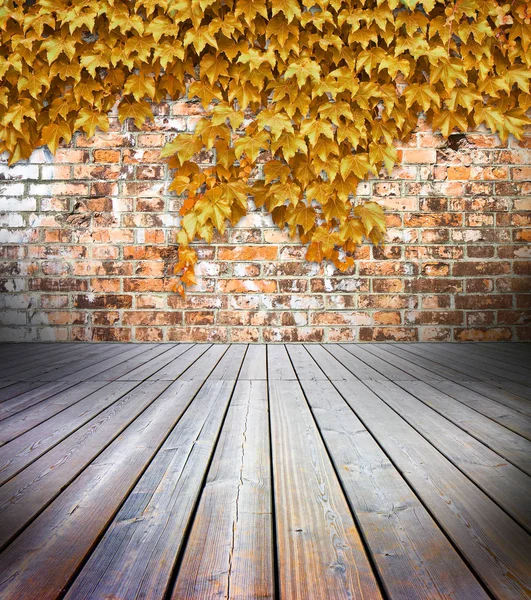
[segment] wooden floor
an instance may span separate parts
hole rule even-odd
[[[273,598],[308,600],[449,598],[459,600],[529,598],[531,583],[531,408],[530,347],[522,344],[352,344],[334,345],[82,344],[0,344],[0,598],[42,600],[54,598],[112,600],[260,599]]]

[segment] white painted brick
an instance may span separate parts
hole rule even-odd
[[[47,180],[66,179],[62,175],[61,169],[58,169],[56,165],[43,165],[41,168],[41,180]]]
[[[10,228],[21,227],[27,226],[23,215],[19,214],[15,212],[11,212],[9,213],[0,213],[0,227],[6,227]]]
[[[26,318],[26,312],[20,311],[6,310],[8,311],[0,311],[0,325],[25,325],[27,321]]]
[[[68,329],[65,327],[42,327],[38,329],[39,333],[39,337],[40,341],[50,342],[54,342],[67,341],[68,337]]]
[[[35,341],[37,338],[37,328],[19,327],[0,327],[0,340],[4,342],[26,342]]]
[[[30,307],[32,302],[32,296],[25,294],[10,294],[4,293],[0,295],[0,309],[26,309]]]
[[[19,196],[24,194],[24,183],[0,183],[0,196]]]
[[[48,148],[44,146],[33,151],[28,161],[29,163],[34,164],[51,163],[54,159],[52,154]]]
[[[3,288],[7,293],[11,292],[26,291],[26,280],[22,278],[12,278],[10,279],[5,279],[2,284]]]
[[[17,164],[12,166],[4,165],[0,165],[0,179],[13,180],[13,179],[26,180],[34,180],[39,178],[39,169],[37,165]]]
[[[25,197],[21,198],[15,197],[4,197],[0,196],[0,211],[5,212],[14,212],[31,211],[35,211],[37,207],[36,203],[36,199],[32,197]]]
[[[52,186],[49,184],[30,184],[30,194],[33,194],[41,196],[48,196],[53,195]]]
[[[21,243],[30,243],[33,233],[33,229],[0,229],[0,243],[14,244]]]

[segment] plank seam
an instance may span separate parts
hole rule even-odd
[[[451,546],[455,551],[474,576],[488,596],[494,600],[498,600],[488,588],[474,567],[467,559],[449,536],[444,528],[429,507],[404,475],[402,470],[388,454],[382,446],[378,439],[367,425],[365,421],[352,407],[346,400],[341,392],[332,380],[328,380],[350,409],[360,421],[382,452],[400,475],[405,483],[436,524]],[[316,364],[318,368],[322,370],[318,363],[313,358],[309,352],[310,357]],[[361,383],[371,391],[363,382]]]
[[[200,489],[183,532],[183,540],[179,552],[174,558],[174,563],[169,576],[166,588],[160,600],[171,600],[171,599],[190,537],[193,526],[201,500],[204,491],[205,485],[219,442],[233,398],[235,389],[249,348],[247,343],[245,352],[243,356],[236,376],[232,381],[232,387],[229,399],[222,417],[218,433],[202,477]],[[216,364],[216,366],[230,349],[232,345],[231,343],[223,355]],[[200,388],[202,388],[208,379],[207,377]],[[215,368],[215,366],[209,374],[209,376]]]
[[[350,512],[359,535],[362,546],[372,570],[372,573],[382,597],[391,599],[375,560],[374,555],[366,537],[360,522],[351,504],[340,476],[325,440],[322,434],[303,386],[302,386],[296,369],[289,352],[286,347],[286,351],[294,372],[297,383],[308,408],[313,421],[324,448],[327,457],[330,463]],[[305,346],[305,350],[309,353]],[[310,358],[313,359],[310,354]]]

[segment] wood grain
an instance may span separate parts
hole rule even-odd
[[[280,591],[281,598],[306,599],[371,599],[380,597],[378,586],[353,518],[299,384],[294,374],[289,378],[269,380],[274,488]],[[275,364],[285,364],[283,374],[287,375],[288,357],[285,350],[282,361],[282,347],[269,346],[275,353]]]

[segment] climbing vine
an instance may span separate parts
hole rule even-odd
[[[120,121],[131,118],[139,128],[152,115],[150,103],[187,97],[200,99],[205,111],[194,132],[179,135],[162,150],[176,173],[170,188],[185,196],[179,241],[178,290],[194,282],[195,251],[190,244],[196,237],[210,242],[216,229],[220,234],[246,214],[249,195],[272,215],[273,222],[308,245],[308,261],[331,260],[341,270],[351,267],[356,246],[366,237],[376,244],[383,239],[385,224],[382,208],[375,202],[356,202],[355,193],[359,181],[385,168],[389,171],[397,161],[396,140],[406,140],[416,125],[419,112],[444,135],[484,125],[505,139],[511,134],[521,137],[531,103],[531,6],[527,1],[471,0],[65,0],[4,0],[0,5],[0,144],[13,163],[28,156],[36,146],[46,144],[53,153],[62,141],[68,143],[77,130],[89,135],[109,128],[108,114],[117,102]],[[199,157],[210,150],[215,160],[205,166]]]

